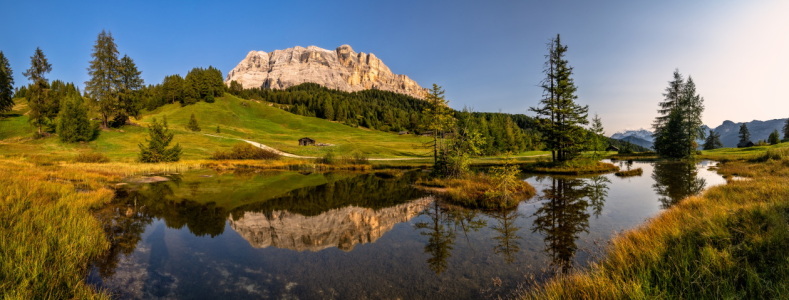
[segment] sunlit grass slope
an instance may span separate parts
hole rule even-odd
[[[166,105],[150,112],[144,112],[140,120],[132,120],[139,126],[127,126],[102,132],[97,140],[87,143],[69,144],[61,143],[55,136],[39,139],[32,139],[35,129],[28,123],[26,103],[22,101],[0,121],[0,154],[23,155],[47,155],[56,159],[66,160],[80,152],[100,152],[117,161],[133,161],[139,152],[138,143],[144,143],[147,136],[147,125],[155,118],[160,120],[166,117],[170,128],[176,135],[173,142],[180,143],[184,150],[182,159],[206,159],[215,151],[229,149],[239,138],[256,141],[290,153],[308,156],[321,156],[329,150],[339,155],[360,152],[372,157],[425,156],[429,151],[423,146],[429,139],[412,135],[404,135],[352,127],[322,119],[295,115],[262,102],[243,100],[227,94],[212,103],[201,102],[185,107],[175,104]],[[309,137],[319,142],[336,145],[329,147],[298,147],[298,138]],[[202,131],[193,133],[186,128],[191,114],[195,114]],[[220,133],[215,133],[218,125]]]

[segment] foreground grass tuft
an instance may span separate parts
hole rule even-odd
[[[109,298],[105,295],[95,293],[83,280],[87,270],[89,260],[105,251],[109,247],[100,224],[89,211],[111,200],[113,192],[105,187],[106,178],[101,175],[71,171],[56,167],[37,166],[33,163],[2,159],[3,170],[0,174],[0,206],[2,210],[0,217],[0,298],[21,299],[76,299]]]

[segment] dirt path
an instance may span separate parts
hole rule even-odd
[[[258,147],[278,154],[282,156],[294,158],[305,159],[316,159],[319,157],[307,156],[302,156],[288,153],[260,143],[248,140],[238,138],[228,137],[204,133],[204,135],[214,137],[231,139],[243,141]],[[368,160],[373,161],[399,161],[412,160],[427,159],[431,157],[407,157],[405,158],[368,158]],[[533,157],[546,156],[549,154],[542,154],[544,155],[522,156],[516,156],[512,158],[526,158]]]

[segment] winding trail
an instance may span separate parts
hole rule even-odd
[[[203,133],[203,135],[219,138],[222,138],[238,140],[246,142],[255,146],[278,154],[282,156],[293,158],[306,159],[316,159],[319,157],[307,156],[302,156],[285,152],[263,144],[256,142],[248,140],[238,138],[228,137],[211,134]],[[373,161],[398,161],[411,160],[430,159],[430,157],[408,157],[404,158],[368,158],[368,160]],[[524,158],[546,156],[550,154],[541,154],[543,155],[521,156],[515,156],[512,158]]]

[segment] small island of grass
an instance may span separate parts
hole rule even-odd
[[[610,163],[588,160],[572,160],[574,161],[556,162],[539,162],[527,165],[524,166],[524,171],[532,173],[556,174],[563,175],[578,175],[599,174],[615,172],[619,170],[618,167]]]
[[[617,176],[622,177],[627,177],[640,176],[643,174],[643,170],[641,168],[637,168],[635,169],[620,171],[617,172],[613,175]]]
[[[461,178],[434,178],[429,180],[417,182],[417,186],[422,189],[435,193],[451,203],[468,208],[495,209],[507,209],[516,207],[523,200],[530,198],[536,194],[536,190],[529,183],[519,180],[511,181],[507,187],[503,187],[501,182],[494,179],[494,177],[486,174],[476,174]]]

